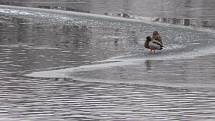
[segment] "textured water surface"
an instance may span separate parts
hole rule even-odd
[[[0,95],[0,120],[24,121],[27,120],[36,121],[40,120],[63,121],[67,120],[88,121],[111,121],[145,121],[194,120],[215,120],[215,93],[214,82],[215,68],[214,43],[215,36],[213,30],[204,28],[196,30],[196,28],[144,22],[122,18],[108,17],[89,14],[76,15],[72,13],[53,10],[43,10],[39,9],[8,7],[2,6],[0,9]],[[152,54],[142,47],[143,45],[145,36],[150,35],[154,30],[158,30],[161,34],[164,40],[165,46],[164,50]]]

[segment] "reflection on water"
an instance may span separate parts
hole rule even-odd
[[[177,18],[153,18],[152,21],[166,23],[174,24],[179,25],[190,26],[201,27],[210,28],[214,29],[215,28],[214,23],[214,21],[207,20],[195,19],[189,18],[191,19],[187,18],[181,18],[183,19]]]
[[[6,0],[1,0],[0,3],[0,4],[9,5],[24,6],[29,7],[33,7],[49,9],[53,9],[66,10],[70,11],[85,12],[89,12],[90,4],[90,0],[47,0],[43,1],[39,0],[10,0],[4,1]]]
[[[64,0],[57,1],[49,0],[43,1],[37,0],[31,1],[15,0],[17,1],[11,0],[0,0],[0,4],[22,6],[33,7],[51,9],[58,9],[62,10],[82,12],[91,13],[102,14],[110,16],[119,16],[127,18],[144,19],[150,20],[149,19],[150,16],[152,21],[154,20],[164,22],[189,26],[207,27],[214,28],[214,22],[215,24],[214,17],[215,19],[214,12],[214,8],[213,8],[215,4],[214,0],[210,0],[204,1],[206,0],[131,0],[133,1],[125,0],[116,0],[118,1],[110,0],[106,1],[106,0]]]
[[[215,120],[215,112],[214,73],[215,71],[214,44],[215,34],[204,31],[195,31],[191,29],[181,28],[177,28],[170,26],[158,26],[150,24],[112,21],[79,17],[70,16],[61,14],[60,15],[42,11],[36,12],[24,10],[18,13],[14,10],[18,16],[13,15],[1,12],[0,17],[0,120],[22,120],[29,120],[33,121],[44,120],[63,121],[67,120],[88,121],[95,121],[99,120],[106,121],[140,121],[144,120],[149,121],[176,120]],[[166,18],[175,18],[167,15],[171,15],[171,11],[165,11],[170,8],[175,8],[173,2],[180,3],[176,5],[182,5],[190,11],[200,6],[203,1],[196,0],[198,4],[194,1],[162,0],[169,8],[161,5],[155,5],[153,15],[148,15],[147,11],[138,12],[140,8],[135,5],[140,5],[142,10],[153,3],[153,0],[148,0],[146,4],[140,4],[143,0],[132,2],[127,0],[120,8],[121,2],[112,0],[100,1],[97,10],[93,5],[95,11],[102,8],[101,14],[110,10],[111,3],[118,3],[113,5],[114,10],[121,9],[115,13],[119,13],[124,10],[128,12],[137,11],[131,14],[144,15],[148,17]],[[143,38],[147,35],[151,34],[155,29],[161,33],[165,43],[166,47],[163,51],[158,52],[154,55],[150,55],[141,44]],[[41,78],[43,74],[36,78],[23,76],[24,74],[38,71],[68,68],[75,67],[75,73],[65,73],[69,75],[80,77],[75,80],[72,78],[55,78],[50,73],[49,78]],[[193,17],[191,13],[189,18],[180,20],[174,19],[173,24],[181,23],[187,25],[193,24],[189,19]],[[117,63],[111,61],[104,63],[101,61],[112,58],[118,59]],[[10,0],[1,2],[14,2],[19,3],[19,1]],[[35,5],[38,1],[30,1]],[[49,21],[41,22],[48,18]],[[71,21],[66,23],[67,19]],[[81,23],[76,24],[77,21]]]

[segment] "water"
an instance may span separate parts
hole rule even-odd
[[[188,120],[215,120],[215,110],[214,75],[215,70],[214,41],[215,37],[213,27],[207,28],[196,28],[192,25],[188,27],[144,21],[120,18],[83,14],[76,15],[75,13],[47,10],[0,6],[0,13],[0,86],[0,120],[32,120],[30,121],[45,120],[58,121],[63,120],[94,121],[98,120],[107,121],[137,121]],[[158,30],[164,39],[165,49],[154,54],[150,54],[143,46],[145,36],[151,34],[154,30]],[[171,18],[171,9],[165,9],[169,16],[162,16],[163,10],[159,9],[153,13],[153,16],[148,16],[144,13],[136,12],[136,15],[140,14],[148,17]],[[211,19],[210,11],[203,6],[199,6],[198,2],[193,6],[177,5],[187,7],[179,9],[181,13],[194,8],[198,8],[206,11]],[[104,11],[110,8],[100,7]],[[182,14],[179,18],[188,18]],[[183,3],[176,0],[175,3]],[[197,27],[203,27],[200,23]],[[213,20],[206,17],[206,20]],[[169,5],[173,1],[168,1]],[[132,4],[137,4],[137,1]]]
[[[13,5],[32,7],[40,8],[53,9],[84,12],[91,13],[102,14],[106,14],[112,16],[117,16],[122,13],[126,13],[131,17],[139,18],[139,19],[143,17],[148,19],[152,19],[158,21],[175,24],[182,24],[188,26],[200,26],[214,28],[214,4],[215,4],[214,0],[171,0],[135,0],[131,1],[127,0],[98,0],[48,0],[44,1],[38,0],[31,1],[15,0],[0,0],[0,4]],[[151,16],[153,18],[147,18]]]

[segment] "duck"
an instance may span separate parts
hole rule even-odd
[[[163,49],[163,45],[158,41],[153,39],[149,36],[148,37],[147,35],[146,40],[144,44],[144,47],[148,49],[150,49],[151,52],[155,53],[155,50],[162,50]]]

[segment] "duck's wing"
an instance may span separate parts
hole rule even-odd
[[[164,45],[160,42],[156,40],[152,40],[152,43],[154,43],[161,46],[162,48],[163,46]]]
[[[155,50],[161,50],[162,48],[163,47],[159,44],[152,41],[150,42],[149,43],[149,48]]]

